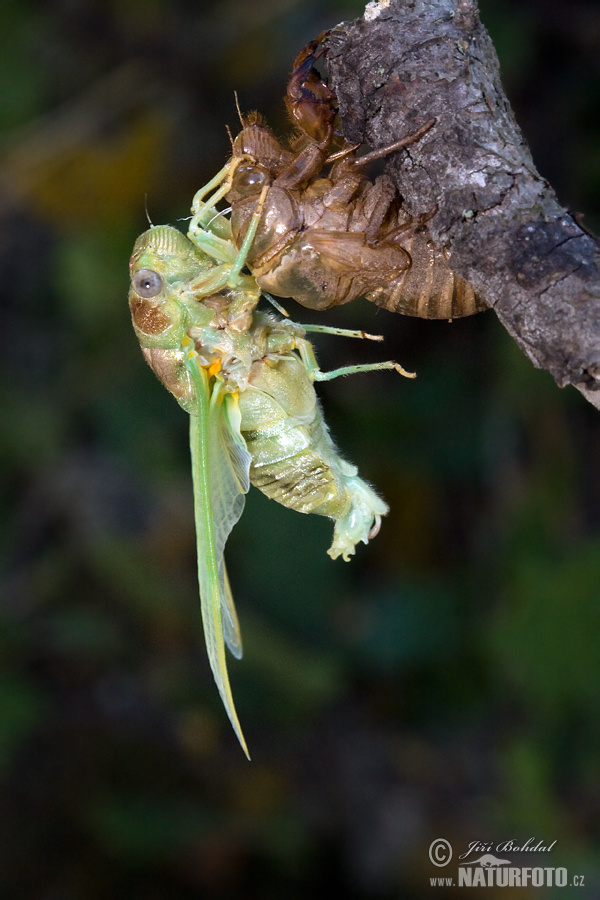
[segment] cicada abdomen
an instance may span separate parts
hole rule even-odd
[[[411,264],[400,272],[390,281],[365,294],[367,299],[390,311],[412,316],[431,319],[451,319],[473,315],[487,308],[467,282],[451,270],[448,263],[450,251],[437,249],[426,233],[418,231],[403,239],[401,247],[410,255]]]
[[[241,432],[251,455],[250,481],[270,498],[296,511],[323,515],[334,519],[334,539],[328,553],[333,558],[340,556],[347,561],[359,540],[365,543],[377,533],[382,516],[388,512],[388,506],[357,473],[357,469],[339,456],[327,429],[315,391],[304,364],[294,353],[275,360],[257,360],[252,367],[246,389],[240,393]]]

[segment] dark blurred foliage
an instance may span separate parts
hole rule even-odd
[[[233,92],[237,88],[242,110],[257,108],[284,134],[282,94],[294,54],[323,28],[362,13],[360,2],[136,0],[4,0],[0,14],[0,170],[2,571],[0,669],[0,896],[16,900],[155,900],[186,898],[422,897],[430,895],[428,844],[443,835],[457,848],[474,840],[557,839],[550,864],[584,873],[598,896],[600,806],[600,418],[574,390],[562,391],[519,353],[491,313],[451,324],[414,321],[377,311],[362,301],[320,320],[386,333],[385,353],[419,372],[413,383],[386,373],[326,384],[319,390],[338,445],[384,493],[392,508],[379,537],[348,564],[327,559],[331,523],[284,510],[253,490],[227,551],[245,642],[243,662],[230,661],[234,694],[253,760],[246,762],[226,719],[205,658],[196,583],[186,416],[145,366],[129,323],[126,263],[136,235],[145,229],[144,194],[154,223],[186,217],[193,192],[221,167],[229,151],[225,124],[238,128]],[[564,202],[600,229],[600,14],[596,0],[486,0],[481,14],[497,43],[506,85],[537,162]],[[317,343],[323,369],[351,360],[381,358],[381,349],[325,337]]]

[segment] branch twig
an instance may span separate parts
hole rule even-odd
[[[537,172],[501,85],[496,53],[473,0],[382,0],[368,5],[365,18],[339,26],[330,34],[327,61],[332,85],[338,99],[346,139],[378,147],[392,142],[434,116],[438,122],[419,143],[395,155],[388,166],[409,211],[416,215],[437,205],[439,211],[427,225],[433,240],[441,247],[452,248],[451,267],[473,285],[536,367],[548,369],[561,387],[573,383],[595,407],[600,408],[600,251],[597,239],[581,227],[572,214],[560,206],[549,184]]]

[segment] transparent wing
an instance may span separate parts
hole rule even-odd
[[[237,615],[225,566],[223,564],[223,581],[224,579],[223,592],[221,598],[221,608],[223,632],[224,639],[229,649],[236,659],[241,659],[243,652],[240,629]]]
[[[235,415],[229,416],[230,401],[216,389],[210,398],[207,373],[197,363],[197,356],[192,353],[186,363],[194,382],[198,399],[198,416],[191,416],[190,429],[199,583],[203,624],[209,661],[221,697],[231,723],[245,753],[249,756],[235,708],[227,672],[224,641],[226,640],[235,656],[241,656],[241,644],[239,627],[223,559],[225,543],[231,530],[240,517],[244,506],[244,492],[248,489],[250,457],[237,424],[237,433],[231,434],[231,426],[235,427]]]
[[[224,562],[225,544],[232,529],[241,516],[245,503],[245,495],[250,487],[249,474],[251,458],[240,430],[241,417],[236,396],[222,393],[218,382],[210,399],[209,426],[209,453],[210,489],[215,535],[215,548],[219,571],[219,580],[221,588],[221,609],[224,640],[232,653],[238,659],[242,657],[242,644],[238,620]]]

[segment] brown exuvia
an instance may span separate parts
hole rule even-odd
[[[300,134],[285,148],[256,113],[247,117],[233,144],[233,157],[224,171],[234,243],[240,248],[250,227],[257,228],[245,260],[261,288],[279,297],[291,297],[308,308],[325,309],[363,296],[386,309],[413,316],[449,319],[472,314],[486,308],[468,284],[448,267],[449,252],[435,247],[424,226],[435,213],[435,208],[416,217],[408,215],[390,177],[384,174],[371,180],[365,173],[366,164],[416,142],[436,123],[433,118],[399,141],[358,158],[358,145],[343,143],[338,151],[333,146],[338,139],[334,129],[337,110],[335,96],[312,65],[324,50],[318,48],[325,35],[321,35],[305,47],[296,59],[286,95],[287,112]]]

